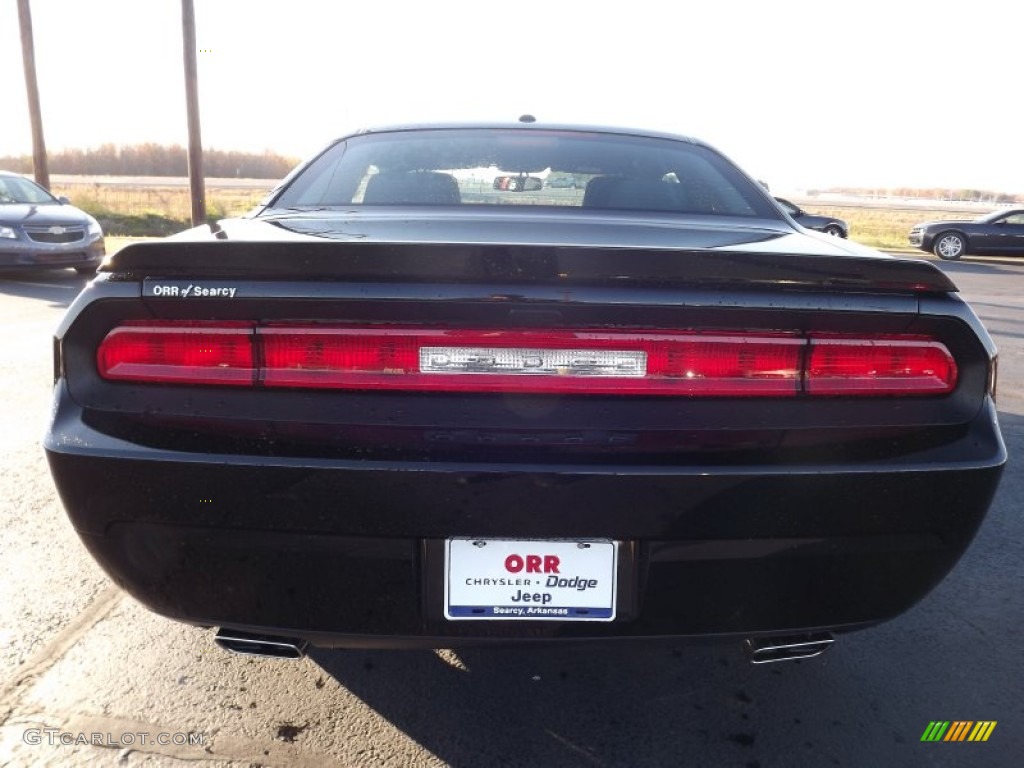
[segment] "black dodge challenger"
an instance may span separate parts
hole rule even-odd
[[[254,213],[118,252],[73,304],[55,337],[55,407],[44,445],[59,493],[84,544],[115,581],[153,611],[195,625],[220,627],[217,641],[229,650],[297,657],[306,643],[331,647],[446,647],[493,642],[713,636],[743,638],[755,662],[817,654],[839,634],[895,617],[923,597],[955,566],[985,515],[1007,457],[995,417],[995,346],[950,279],[930,263],[894,258],[796,228],[760,185],[703,142],[650,132],[515,123],[498,126],[405,126],[346,135],[290,175]],[[542,183],[552,173],[578,180],[572,189]]]

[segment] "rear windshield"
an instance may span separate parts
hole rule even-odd
[[[335,144],[292,179],[271,205],[278,208],[311,208],[365,206],[546,206],[688,214],[781,218],[777,209],[758,187],[725,158],[706,147],[679,140],[586,132],[501,129],[436,129],[360,135]]]

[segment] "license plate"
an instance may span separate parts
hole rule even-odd
[[[465,538],[453,538],[446,541],[445,566],[445,617],[450,620],[485,620],[612,621],[615,617],[618,542],[605,540],[520,540]]]

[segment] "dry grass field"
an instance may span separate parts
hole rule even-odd
[[[184,222],[189,221],[191,213],[189,189],[180,183],[125,182],[119,179],[116,183],[103,181],[101,176],[82,181],[70,182],[63,180],[52,185],[53,194],[68,196],[75,205],[93,213],[98,211],[126,216],[155,215]],[[269,191],[275,182],[271,180],[243,185],[218,186],[212,179],[206,183],[207,207],[210,218],[220,218],[238,215],[252,209]]]
[[[54,194],[69,196],[74,204],[104,220],[109,234],[135,236],[166,234],[189,226],[190,213],[189,190],[180,180],[162,183],[157,179],[130,181],[120,179],[107,181],[100,177],[68,182],[66,178],[53,185]],[[989,210],[983,209],[908,207],[882,202],[839,204],[808,198],[796,200],[807,212],[839,217],[849,222],[851,239],[868,246],[890,250],[908,249],[907,234],[914,223],[935,219],[972,218]],[[255,207],[274,184],[273,180],[219,183],[208,179],[206,187],[208,216],[213,219],[239,215]],[[159,231],[146,232],[147,222],[159,217],[163,226]]]

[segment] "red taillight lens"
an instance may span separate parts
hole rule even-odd
[[[685,385],[686,394],[717,396],[773,395],[793,395],[799,393],[801,380],[801,355],[806,342],[799,337],[694,335],[681,337],[676,341],[665,344],[652,355],[651,363],[652,373]]]
[[[954,359],[945,346],[937,342],[917,339],[838,339],[815,338],[811,339],[806,384],[808,393],[814,395],[843,395],[874,396],[908,394],[944,394],[952,391],[957,381],[957,369]]]
[[[106,379],[172,383],[250,385],[254,382],[255,370],[252,326],[246,325],[174,324],[140,324],[117,327],[107,335],[99,347],[97,358],[100,374]]]
[[[259,379],[267,386],[298,386],[355,389],[384,389],[442,391],[743,396],[796,394],[799,388],[802,339],[790,336],[738,336],[600,331],[451,331],[406,329],[314,328],[281,326],[258,329],[264,366]]]
[[[259,380],[267,386],[348,388],[374,389],[383,387],[388,380],[401,379],[418,374],[418,339],[404,331],[385,332],[354,328],[304,327],[266,327],[259,330],[259,341],[262,346],[264,364]]]
[[[328,325],[152,322],[129,324],[112,330],[99,347],[99,374],[111,380],[365,390],[653,395],[728,397],[932,395],[951,392],[957,381],[957,366],[945,346],[935,340],[903,337],[853,338],[802,336],[782,333],[483,330],[360,327]]]

